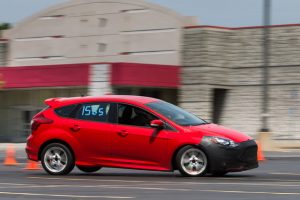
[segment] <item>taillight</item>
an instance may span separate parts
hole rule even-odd
[[[32,119],[31,124],[31,128],[32,132],[36,131],[40,125],[45,124],[49,124],[53,123],[53,120],[47,118],[41,113],[37,115]]]

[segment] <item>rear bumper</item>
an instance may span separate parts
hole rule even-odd
[[[251,140],[244,142],[240,143],[240,145],[234,148],[222,146],[218,144],[213,143],[207,139],[203,139],[201,143],[201,147],[203,147],[208,157],[209,163],[209,169],[211,173],[216,172],[238,172],[253,169],[258,167],[257,154],[257,145],[255,141]]]
[[[35,144],[34,146],[34,143],[32,135],[28,137],[27,140],[27,144],[25,149],[26,151],[27,156],[29,160],[38,161],[38,147],[37,149]]]

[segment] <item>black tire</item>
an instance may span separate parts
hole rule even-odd
[[[70,149],[66,146],[60,143],[52,143],[48,145],[42,150],[41,157],[41,162],[44,169],[48,174],[53,175],[66,175],[70,173],[73,169],[75,165],[75,160],[73,155]],[[56,165],[51,162],[57,162],[62,163],[59,165],[64,165],[61,168],[56,170],[54,166]],[[54,154],[55,150],[58,152]],[[58,155],[61,158],[57,158]],[[59,164],[56,164],[58,168]],[[49,156],[50,157],[52,158],[50,160]]]
[[[178,152],[176,156],[176,163],[177,167],[182,175],[185,176],[194,177],[203,176],[207,173],[208,169],[208,160],[206,155],[204,151],[203,151],[199,148],[192,146],[186,146],[181,149]],[[185,163],[184,159],[189,162]],[[199,171],[196,167],[200,167]],[[192,167],[192,170],[187,169]]]
[[[93,167],[79,166],[77,166],[78,169],[84,172],[88,173],[92,173],[97,171],[101,169],[102,167],[95,166]]]

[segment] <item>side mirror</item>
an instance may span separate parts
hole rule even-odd
[[[164,122],[160,120],[153,120],[152,122],[151,120],[150,126],[154,128],[163,128],[164,126]]]

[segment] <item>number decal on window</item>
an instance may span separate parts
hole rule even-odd
[[[83,106],[82,112],[82,116],[90,116],[91,114],[91,106]]]
[[[91,105],[86,105],[84,106],[83,106],[81,115],[84,116],[97,116],[101,117],[105,115],[104,108],[102,108],[98,105],[94,105],[90,106]]]
[[[104,108],[99,108],[98,112],[99,116],[104,116]]]

